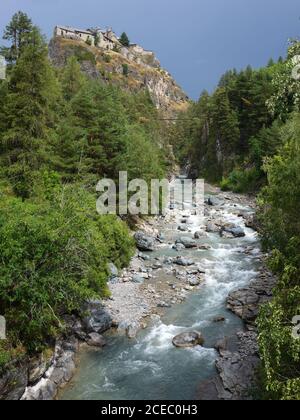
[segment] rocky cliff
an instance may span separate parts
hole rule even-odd
[[[70,56],[76,56],[81,65],[82,70],[90,77],[106,83],[111,83],[131,92],[138,92],[142,90],[148,90],[153,101],[156,107],[164,112],[166,116],[172,116],[178,112],[184,110],[188,104],[188,97],[177,84],[168,72],[162,69],[154,54],[137,47],[129,48],[119,48],[118,50],[108,51],[88,45],[86,43],[69,39],[56,37],[52,39],[49,45],[49,52],[50,58],[55,66],[59,67],[63,67]]]

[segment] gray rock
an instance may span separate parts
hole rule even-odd
[[[185,249],[185,246],[181,243],[176,243],[172,248],[176,250],[178,252],[183,251],[181,250]]]
[[[228,227],[224,226],[226,227],[223,227],[220,234],[221,234],[222,237],[224,234],[224,232],[229,234],[236,238],[245,237],[246,235],[244,230],[239,226]]]
[[[147,235],[144,232],[140,231],[138,232],[136,232],[134,236],[136,243],[137,248],[141,251],[154,251],[154,246],[155,242],[154,238]]]
[[[181,224],[178,228],[179,231],[184,232],[188,232],[188,230],[189,230],[187,226],[185,225],[182,226]]]
[[[256,231],[259,231],[260,229],[260,224],[258,219],[256,215],[247,215],[249,216],[244,216],[245,222],[245,226],[252,229]]]
[[[194,239],[200,239],[207,236],[205,232],[203,231],[198,231],[194,233]]]
[[[144,278],[142,276],[138,275],[135,275],[133,276],[131,281],[134,283],[140,284],[144,283]]]
[[[193,239],[189,237],[180,237],[176,242],[176,244],[180,244],[184,245],[184,247],[188,249],[193,248],[197,248],[197,242]]]
[[[199,278],[195,277],[191,277],[190,279],[189,277],[188,283],[189,281],[189,285],[194,287],[200,285],[201,281]]]
[[[219,206],[221,203],[219,199],[215,197],[209,197],[205,202],[207,205],[212,206]]]
[[[102,335],[95,333],[90,333],[86,341],[89,346],[102,348],[103,347],[107,344],[106,341]]]
[[[54,357],[54,352],[50,357],[46,358],[45,354],[41,354],[31,359],[29,363],[28,372],[28,383],[30,386],[35,384],[36,383],[42,378],[53,361]]]
[[[15,401],[20,400],[27,386],[28,382],[28,372],[26,364],[22,365],[16,365],[10,365],[9,369],[0,377],[0,400],[8,400]]]
[[[194,263],[194,261],[180,256],[181,257],[176,258],[174,262],[176,264],[180,266],[185,266],[183,267],[192,266]]]
[[[117,278],[119,274],[119,270],[118,269],[115,265],[116,264],[110,263],[109,262],[108,267],[110,275],[110,279],[112,279]]]
[[[157,304],[157,307],[160,308],[170,308],[171,306],[171,305],[165,302],[161,302]]]
[[[221,231],[221,227],[216,224],[217,223],[209,222],[206,227],[206,231],[209,233],[219,233]]]
[[[201,347],[204,343],[204,339],[201,333],[196,331],[192,331],[194,332],[187,332],[180,334],[175,337],[174,337],[172,342],[175,347],[183,348],[194,347],[200,345]]]
[[[101,301],[95,300],[88,303],[86,312],[89,314],[84,318],[83,323],[86,333],[92,333],[94,332],[100,334],[106,331],[112,327],[112,319],[111,317],[104,308]]]
[[[226,318],[222,316],[220,316],[213,319],[214,324],[215,323],[219,323],[227,321],[226,320]]]

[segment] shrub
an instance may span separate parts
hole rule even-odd
[[[109,63],[111,62],[112,58],[110,55],[106,54],[104,54],[103,57],[104,62]]]
[[[251,168],[247,169],[236,169],[231,172],[227,178],[223,178],[220,184],[222,190],[226,191],[230,190],[236,193],[253,193],[257,191],[260,185],[262,177],[262,172],[255,168]]]
[[[123,76],[127,77],[129,73],[129,68],[128,64],[124,64],[122,65],[123,71]]]
[[[229,179],[223,177],[222,181],[220,183],[220,187],[222,191],[230,191],[231,189],[231,184]]]
[[[76,57],[79,62],[88,61],[95,65],[96,63],[96,59],[93,53],[87,49],[87,48],[82,45],[71,46],[71,53]]]
[[[95,198],[82,190],[72,191],[71,186],[60,190],[52,200],[40,203],[26,202],[10,197],[2,197],[0,205],[0,251],[2,260],[0,270],[0,308],[7,321],[7,329],[15,344],[19,339],[32,352],[38,350],[62,329],[61,315],[80,310],[84,301],[95,296],[108,297],[107,280],[107,263],[111,261],[122,267],[128,262],[133,250],[133,244],[126,227],[115,217],[98,216],[95,209]]]

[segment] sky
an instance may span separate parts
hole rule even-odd
[[[25,11],[50,40],[55,25],[75,26],[84,29],[90,27],[111,27],[119,34],[124,31],[128,34],[131,41],[155,52],[161,63],[175,78],[191,98],[196,99],[204,89],[211,91],[215,88],[222,74],[227,70],[233,68],[242,69],[249,64],[256,68],[266,65],[271,57],[277,59],[280,55],[284,56],[288,45],[288,39],[300,36],[300,0],[1,0],[0,9],[0,34],[14,13],[19,10]]]

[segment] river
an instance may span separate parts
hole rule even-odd
[[[154,321],[133,340],[129,340],[125,336],[112,331],[106,334],[107,346],[101,350],[85,350],[81,352],[79,367],[75,376],[69,385],[60,394],[60,400],[187,400],[196,398],[199,384],[216,374],[215,362],[218,356],[214,348],[217,341],[225,337],[230,337],[244,328],[242,321],[226,309],[226,299],[229,293],[246,285],[255,277],[259,269],[260,244],[256,232],[245,227],[244,218],[238,217],[238,213],[253,213],[253,209],[243,202],[235,201],[233,195],[227,201],[222,194],[223,205],[218,209],[210,208],[210,217],[218,217],[242,227],[246,233],[246,237],[229,239],[222,238],[216,233],[209,233],[204,241],[212,247],[207,251],[185,250],[179,254],[198,261],[205,272],[205,283],[190,293],[185,301],[166,310],[163,317]],[[157,257],[168,256],[175,257],[178,253],[168,245],[182,235],[177,229],[179,221],[184,213],[178,213],[175,224],[162,222],[158,227],[166,238],[165,244],[151,254],[149,264]],[[176,334],[189,330],[201,331],[205,339],[204,347],[197,347],[190,349],[177,349],[172,344],[172,339]],[[199,226],[197,216],[191,217],[190,233],[183,236],[192,236]],[[216,318],[225,317],[225,322],[214,322]],[[245,248],[251,247],[251,254],[244,253]],[[210,196],[216,192],[206,191]],[[159,277],[152,281],[159,281]]]

